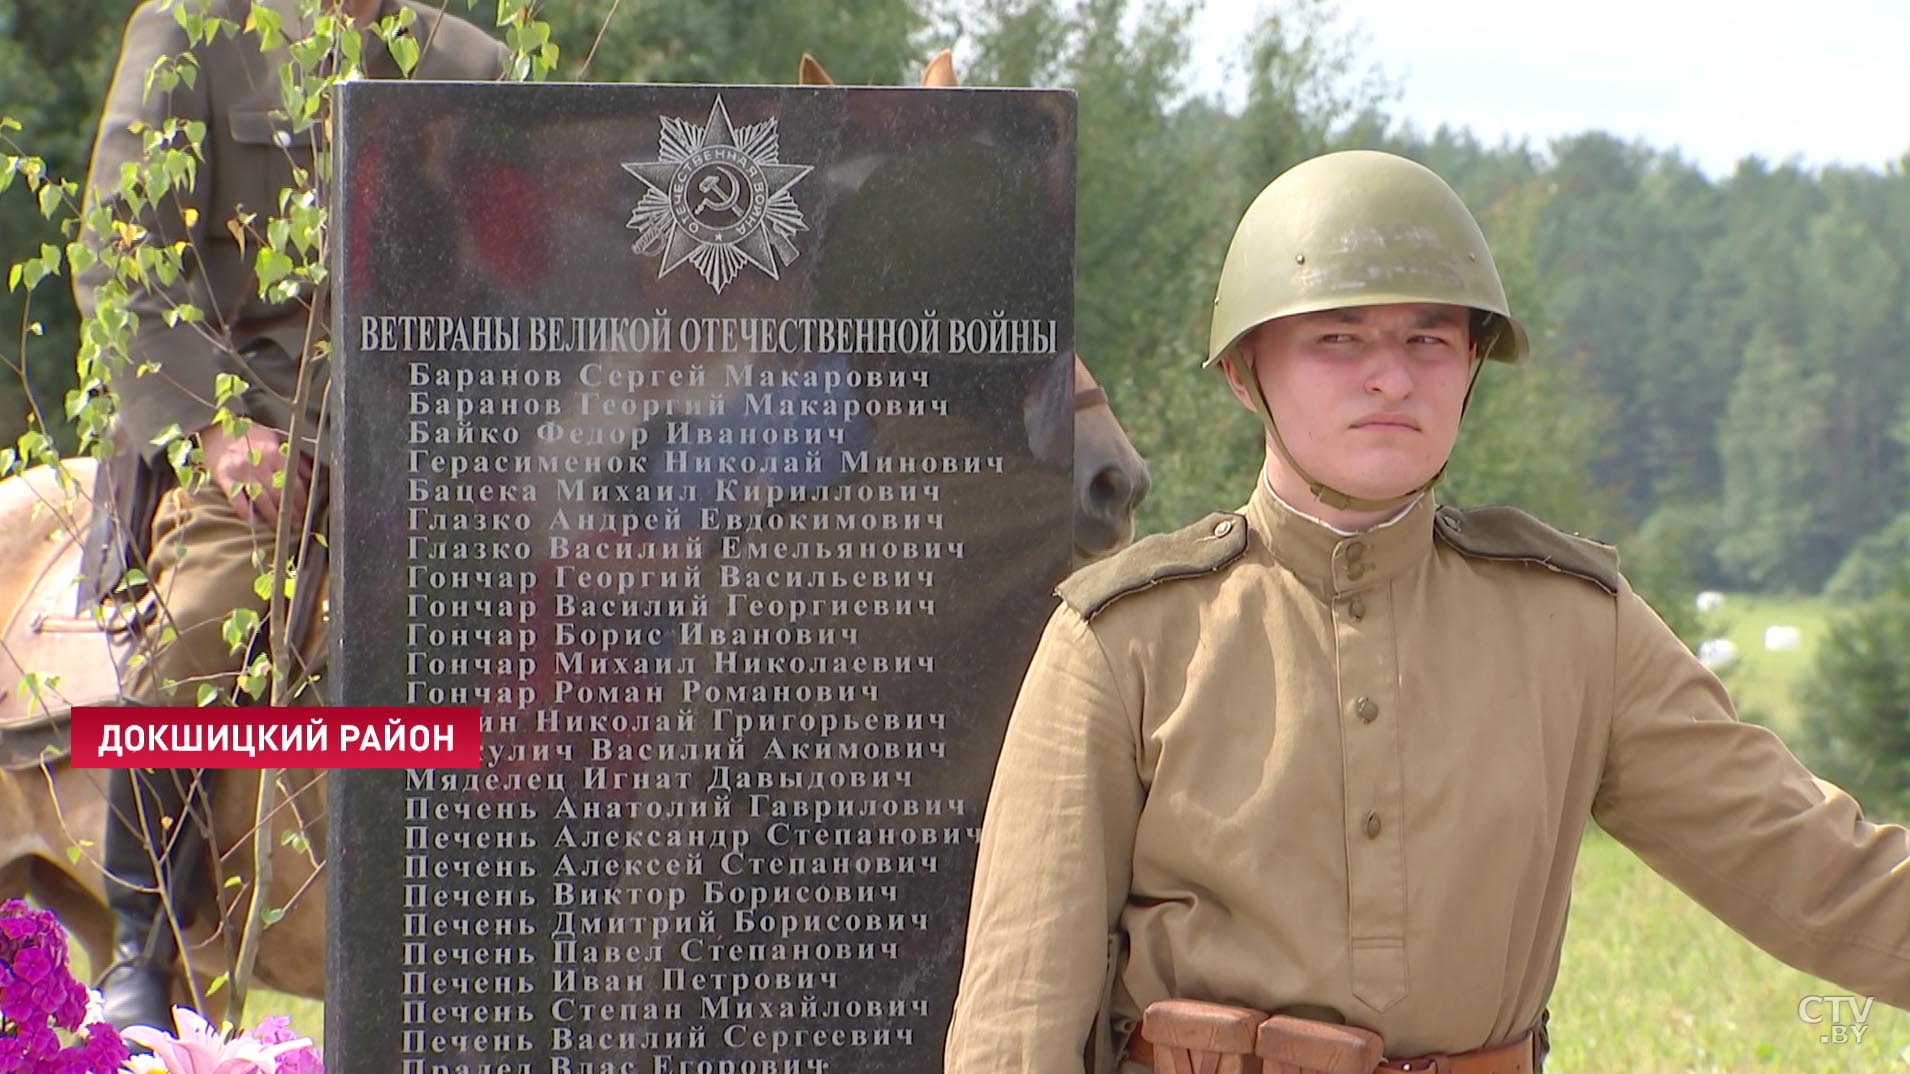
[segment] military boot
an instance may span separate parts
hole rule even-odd
[[[178,953],[174,924],[165,912],[166,891],[176,912],[185,917],[204,863],[201,825],[188,813],[200,790],[201,772],[127,769],[111,772],[108,797],[109,811],[103,846],[108,905],[114,917],[114,961],[99,978],[106,1020],[120,1030],[136,1024],[172,1029],[171,992]]]

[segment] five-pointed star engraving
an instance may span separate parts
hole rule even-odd
[[[679,118],[661,117],[663,133],[656,162],[626,162],[621,167],[649,187],[626,225],[640,233],[633,248],[645,255],[661,253],[659,279],[688,261],[695,262],[711,286],[720,292],[745,262],[778,279],[779,264],[788,265],[798,254],[789,237],[807,226],[788,191],[813,168],[779,162],[775,119],[737,131],[719,95],[713,103],[707,122],[700,128]],[[695,214],[712,202],[737,214],[734,224],[728,227],[702,220]],[[699,189],[689,186],[694,173],[705,176]]]

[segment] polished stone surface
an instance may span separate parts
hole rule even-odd
[[[354,83],[340,95],[334,262],[338,484],[335,685],[344,704],[479,704],[487,763],[477,772],[341,773],[336,784],[327,1065],[346,1071],[694,1072],[773,1059],[822,1072],[935,1070],[953,996],[979,819],[1006,715],[1069,554],[1074,99],[1060,92],[667,86],[446,86]]]

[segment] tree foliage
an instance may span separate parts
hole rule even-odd
[[[76,4],[53,0],[0,0],[0,111],[19,124],[20,130],[0,133],[0,155],[40,158],[48,175],[76,179],[84,175],[99,107],[107,86],[121,28],[136,0]],[[66,447],[73,443],[62,407],[63,396],[74,383],[73,357],[78,347],[78,316],[70,295],[63,288],[49,286],[34,290],[10,287],[0,294],[0,356],[8,370],[0,379],[0,437],[10,444],[26,426],[29,410],[37,410]],[[9,266],[64,240],[57,224],[39,212],[38,199],[21,184],[20,192],[0,197],[0,261]]]
[[[615,82],[706,82],[783,84],[794,80],[803,51],[816,55],[841,84],[891,85],[911,81],[921,66],[931,12],[926,7],[903,0],[788,0],[771,5],[749,0],[594,0],[543,4],[537,9],[561,49],[560,77]]]
[[[1910,649],[1910,570],[1901,566],[1894,586],[1843,617],[1834,618],[1808,678],[1800,684],[1798,695],[1804,714],[1802,752],[1817,773],[1850,791],[1874,814],[1899,819],[1910,818],[1910,663],[1903,658]]]
[[[1415,130],[1387,118],[1388,83],[1361,60],[1361,42],[1341,32],[1332,0],[1296,0],[1242,26],[1233,63],[1245,93],[1233,104],[1191,93],[1190,24],[1201,0],[800,0],[787,4],[610,0],[537,6],[453,0],[452,7],[528,46],[541,33],[557,51],[552,76],[609,80],[789,82],[802,51],[818,54],[842,83],[907,83],[935,49],[952,44],[969,85],[1063,85],[1079,93],[1077,343],[1107,387],[1158,479],[1142,527],[1159,530],[1240,499],[1262,450],[1258,425],[1201,366],[1214,281],[1235,219],[1255,192],[1285,166],[1330,147],[1382,146],[1422,159],[1454,183],[1487,230],[1515,309],[1534,331],[1535,355],[1527,368],[1486,370],[1442,496],[1455,502],[1513,501],[1564,526],[1620,541],[1630,562],[1710,586],[1813,591],[1910,507],[1910,317],[1910,180],[1901,169],[1808,171],[1747,159],[1731,175],[1711,180],[1681,156],[1592,131],[1546,145],[1484,144],[1464,129]],[[119,24],[133,0],[86,6],[43,0],[0,0],[0,98],[21,126],[6,152],[43,159],[46,175],[79,178]],[[46,285],[0,296],[0,355],[26,375],[0,387],[0,439],[26,429],[26,383],[59,447],[77,444],[64,403],[78,339],[68,296]],[[64,241],[21,183],[0,198],[0,240],[11,266]]]

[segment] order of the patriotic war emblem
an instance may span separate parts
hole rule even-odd
[[[657,161],[624,163],[621,167],[648,186],[626,226],[639,232],[632,249],[642,256],[660,256],[659,279],[689,261],[718,294],[747,266],[752,265],[773,279],[799,255],[791,237],[808,227],[790,191],[813,167],[780,163],[776,118],[739,128],[733,127],[719,95],[703,125],[672,116],[660,116],[661,137]]]

